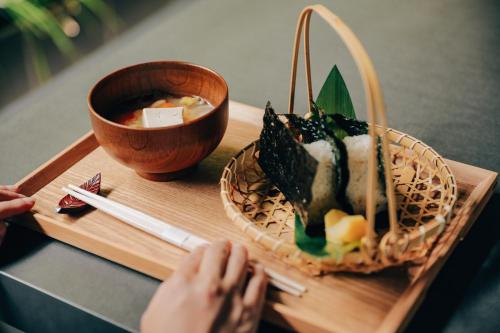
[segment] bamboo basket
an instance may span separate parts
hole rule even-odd
[[[232,158],[223,171],[221,182],[221,195],[227,215],[252,239],[271,251],[284,261],[312,275],[336,271],[373,272],[388,267],[423,259],[449,221],[458,194],[455,178],[441,156],[422,142],[404,133],[388,128],[381,89],[372,62],[357,37],[338,17],[322,5],[307,6],[301,13],[297,24],[293,51],[288,112],[293,114],[297,62],[302,30],[304,37],[304,55],[308,100],[313,100],[310,69],[309,28],[311,15],[314,11],[337,32],[353,57],[360,73],[365,91],[370,137],[372,144],[368,161],[368,172],[366,213],[368,232],[362,240],[360,249],[347,254],[339,261],[332,258],[318,258],[300,250],[294,243],[294,209],[284,196],[267,178],[258,163],[259,145],[258,141],[250,144]],[[388,206],[389,228],[385,230],[375,230],[375,194],[377,183],[376,150],[376,136],[380,136],[384,161],[384,168]]]

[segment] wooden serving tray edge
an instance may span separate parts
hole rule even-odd
[[[387,315],[377,330],[378,333],[387,332],[400,332],[404,330],[425,298],[428,289],[446,262],[462,239],[464,239],[493,194],[497,180],[497,173],[492,171],[450,160],[445,161],[454,170],[460,167],[474,168],[477,171],[484,174],[482,181],[476,187],[470,195],[468,200],[476,200],[470,215],[462,215],[457,223],[461,224],[463,227],[457,229],[458,233],[452,236],[452,243],[448,250],[439,258],[431,268],[427,271],[400,296],[398,301]]]
[[[426,291],[458,243],[467,233],[492,195],[497,176],[495,172],[453,161],[447,160],[452,169],[463,168],[474,171],[481,180],[477,183],[478,178],[470,181],[476,185],[468,200],[475,200],[471,214],[462,216],[460,222],[463,226],[453,238],[449,250],[422,276],[413,284],[406,289],[378,327],[377,332],[398,332],[404,329],[424,299]],[[99,236],[89,233],[83,234],[53,223],[50,218],[38,212],[31,214],[24,214],[17,222],[24,226],[66,243],[156,278],[162,280],[170,275],[171,270],[163,268],[150,258],[136,254],[124,257],[122,253],[123,249],[117,246],[111,246],[101,241]],[[32,195],[49,183],[99,146],[91,130],[68,147],[25,177],[16,183],[24,195]],[[306,332],[330,332],[327,322],[313,322],[305,315],[280,303],[268,301],[266,305],[265,319],[282,326]],[[231,102],[232,107],[246,108],[244,116],[237,116],[238,120],[250,122],[261,119],[262,110],[235,102]]]

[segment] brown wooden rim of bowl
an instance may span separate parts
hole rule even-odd
[[[135,131],[160,131],[166,129],[172,129],[191,125],[206,118],[213,113],[223,104],[228,100],[229,89],[226,81],[219,73],[207,67],[189,62],[173,60],[167,60],[165,61],[153,61],[135,64],[118,69],[104,76],[95,83],[90,90],[87,96],[87,105],[91,113],[101,120],[110,125]],[[222,102],[214,106],[212,110],[206,114],[182,124],[149,128],[142,128],[144,127],[136,128],[120,124],[107,119],[95,111],[91,103],[91,97],[97,86],[103,81],[121,72],[127,71],[135,67],[143,66],[149,64],[164,64],[167,63],[173,63],[196,67],[211,73],[221,80],[225,88],[225,97]]]

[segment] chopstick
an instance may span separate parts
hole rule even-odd
[[[183,229],[176,227],[130,207],[104,197],[100,196],[76,186],[69,184],[67,188],[63,186],[62,190],[74,197],[110,215],[115,217],[132,226],[189,252],[201,245],[210,243],[209,241],[192,234]],[[307,290],[304,286],[272,270],[265,268],[265,271],[269,278],[269,283],[275,287],[292,295],[300,297]]]

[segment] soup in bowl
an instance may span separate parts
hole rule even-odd
[[[176,61],[162,61],[139,64],[121,69],[106,76],[95,84],[88,96],[88,106],[92,125],[97,141],[109,155],[121,163],[133,169],[142,177],[158,181],[167,181],[184,176],[214,150],[220,142],[226,130],[228,119],[228,88],[224,79],[214,71],[198,65]]]

